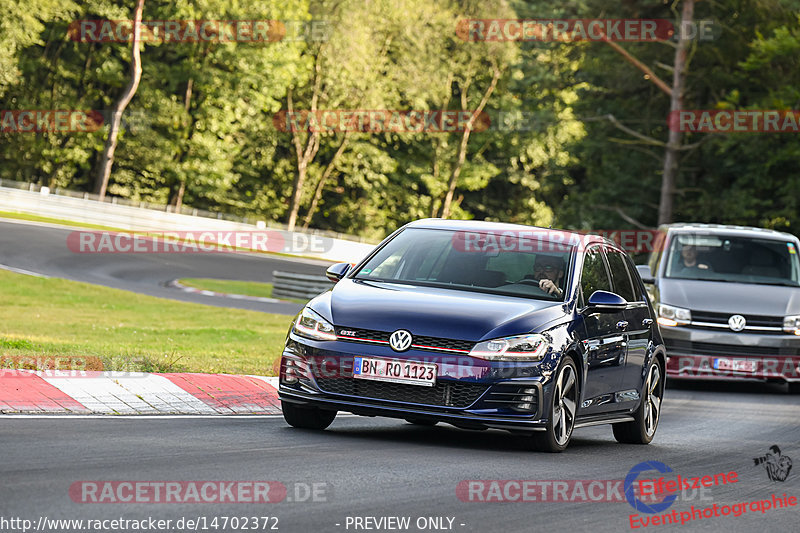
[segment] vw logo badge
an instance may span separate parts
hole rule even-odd
[[[745,328],[746,324],[746,319],[742,315],[733,315],[728,319],[728,324],[731,330],[737,332],[741,331]]]
[[[410,332],[406,330],[397,330],[392,333],[389,339],[389,343],[392,349],[398,352],[406,351],[411,345],[412,341],[412,336]]]

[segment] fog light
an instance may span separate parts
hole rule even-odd
[[[519,397],[519,401],[523,403],[514,404],[514,410],[525,411],[534,411],[537,407],[537,402],[536,404],[538,391],[536,388],[526,388],[521,390],[522,396]]]
[[[288,385],[292,385],[298,383],[299,379],[296,373],[294,362],[292,360],[286,359],[283,364],[280,379],[281,383]]]

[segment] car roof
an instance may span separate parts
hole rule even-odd
[[[734,236],[757,237],[797,241],[797,237],[791,234],[770,229],[747,226],[694,223],[674,223],[660,226],[659,229],[673,233],[690,233],[695,232],[707,234]]]
[[[482,233],[496,233],[501,234],[505,232],[550,232],[561,237],[565,243],[580,242],[584,245],[592,243],[602,243],[616,248],[620,248],[618,244],[603,236],[560,229],[507,223],[471,220],[456,220],[435,218],[419,219],[409,223],[403,227],[452,230],[459,231],[472,231]]]

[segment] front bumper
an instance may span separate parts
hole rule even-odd
[[[542,364],[548,369],[548,363],[507,366],[463,356],[410,351],[397,354],[387,347],[366,346],[347,342],[319,343],[289,335],[281,362],[279,396],[282,401],[369,416],[381,416],[405,419],[442,421],[461,428],[474,429],[494,428],[522,432],[543,431],[547,422],[543,399],[551,387],[546,378],[551,374],[542,371]],[[352,365],[354,356],[371,356],[437,363],[437,382],[435,388],[352,378]],[[287,380],[287,367],[291,377]]]
[[[730,331],[712,331],[705,329],[686,327],[662,327],[661,331],[667,350],[667,373],[671,378],[690,379],[746,380],[800,382],[800,337],[793,335],[783,335],[748,333],[737,333]],[[740,371],[720,368],[720,359],[731,361],[748,361],[755,366],[753,371]]]

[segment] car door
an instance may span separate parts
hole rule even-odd
[[[624,374],[620,392],[617,402],[632,402],[638,400],[638,392],[643,376],[643,367],[650,338],[650,329],[653,325],[653,319],[646,301],[647,295],[643,289],[630,258],[622,250],[608,249],[607,254],[613,284],[615,292],[627,300],[628,304],[624,312],[624,331],[627,345]]]
[[[584,400],[581,406],[581,414],[589,414],[610,411],[618,408],[614,402],[616,392],[620,390],[623,378],[626,349],[625,333],[620,328],[625,320],[624,311],[598,313],[585,308],[585,304],[593,293],[598,290],[614,292],[603,247],[595,245],[587,248],[581,275],[581,288],[584,305],[582,314],[586,333],[584,343],[588,372],[584,389]]]

